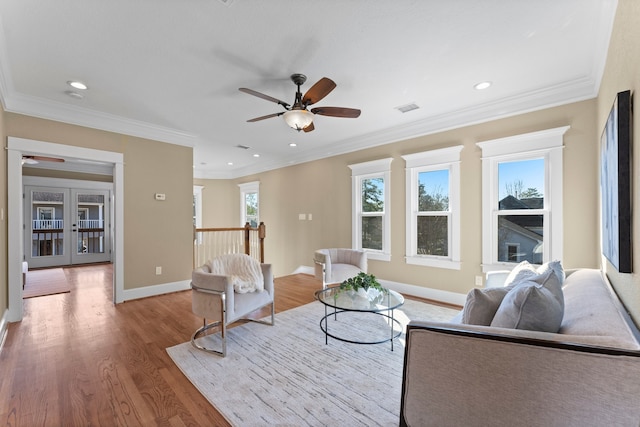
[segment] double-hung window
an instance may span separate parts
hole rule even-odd
[[[369,259],[384,260],[390,260],[390,167],[392,158],[350,165],[352,173],[352,244],[354,248],[365,250]]]
[[[562,164],[563,136],[569,126],[477,143],[482,150],[483,220],[483,272],[501,269],[522,261],[538,264],[562,258],[563,243],[562,192]]]
[[[259,223],[259,181],[258,181],[241,184],[239,184],[241,195],[240,203],[241,205],[241,226],[244,226],[247,222],[252,227],[258,227]]]
[[[460,153],[463,146],[458,146],[402,156],[406,163],[406,263],[450,269],[460,269]]]

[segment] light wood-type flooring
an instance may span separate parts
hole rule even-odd
[[[112,266],[108,264],[63,268],[71,288],[70,293],[24,299],[24,317],[21,322],[9,324],[5,340],[0,346],[0,425],[13,426],[229,426],[227,422],[184,376],[164,350],[168,347],[188,341],[193,331],[203,322],[191,313],[191,290],[130,301],[115,306],[112,302]],[[310,275],[298,274],[276,278],[276,313],[314,301],[314,291],[321,288],[321,282]],[[269,314],[269,308],[253,315],[260,318]]]
[[[185,377],[168,356],[166,348],[189,340],[192,333],[203,321],[191,313],[191,290],[131,301],[116,305],[112,303],[112,265],[102,264],[63,269],[71,286],[71,293],[24,299],[24,320],[10,325],[0,352],[0,425],[17,426],[228,426],[227,422]],[[309,275],[297,274],[276,279],[276,311],[280,312],[313,301],[315,290],[321,288],[321,282]]]

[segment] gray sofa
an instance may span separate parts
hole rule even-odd
[[[567,274],[562,288],[564,297],[564,313],[558,333],[542,332],[455,323],[441,323],[411,321],[407,327],[400,418],[400,426],[640,426],[640,333],[627,314],[604,275],[598,270],[580,269]]]

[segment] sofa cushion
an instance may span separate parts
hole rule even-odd
[[[535,276],[516,285],[507,293],[499,307],[492,321],[490,326],[517,329],[522,329],[556,333],[560,328],[564,312],[564,305],[562,291],[558,277],[553,270],[549,269],[544,273]]]
[[[471,290],[467,295],[466,301],[463,308],[461,322],[467,324],[489,326],[491,323],[497,310],[506,294],[511,290],[513,286],[507,287],[497,287],[481,289],[476,288]]]

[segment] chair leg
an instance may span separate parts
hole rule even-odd
[[[207,324],[206,319],[203,319],[203,326],[194,332],[191,338],[191,345],[197,349],[211,353],[221,355],[222,357],[226,357],[226,327],[227,329],[226,321],[227,317],[226,308],[226,297],[223,292],[220,299],[220,308],[222,316],[222,320]],[[206,331],[217,326],[221,326],[221,351],[207,348],[196,343],[196,339],[200,337],[201,335],[204,336]]]
[[[191,341],[192,346],[198,349],[206,352],[220,355],[225,358],[226,354],[226,325],[222,322],[213,322],[208,324],[204,318],[202,327],[198,329],[192,334]],[[206,331],[220,325],[221,327],[221,350],[217,350],[205,347],[197,343],[196,339],[206,335]]]

